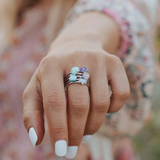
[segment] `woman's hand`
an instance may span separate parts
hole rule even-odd
[[[41,143],[44,135],[44,124],[43,111],[45,113],[48,124],[49,133],[52,146],[55,150],[56,155],[61,156],[67,156],[68,158],[73,158],[76,154],[78,147],[82,141],[87,142],[91,136],[99,130],[105,118],[107,112],[110,113],[117,112],[125,104],[130,92],[128,80],[123,66],[119,58],[106,52],[102,47],[101,38],[92,32],[85,32],[87,31],[76,34],[69,35],[67,32],[62,33],[52,45],[47,56],[43,58],[40,64],[24,92],[23,96],[24,108],[24,123],[26,128],[29,132],[33,145],[37,145]],[[86,85],[73,84],[68,87],[67,96],[67,102],[64,87],[64,78],[70,71],[74,67],[87,67],[90,75],[90,91]],[[112,94],[110,98],[109,85],[111,86]],[[66,154],[67,150],[67,146],[69,146],[67,155]]]

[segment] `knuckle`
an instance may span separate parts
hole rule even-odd
[[[66,126],[58,125],[60,126],[52,127],[51,126],[50,130],[53,134],[54,132],[54,135],[59,135],[61,132],[61,134],[66,133],[67,129],[67,127]]]
[[[99,113],[107,112],[108,106],[105,104],[100,103],[102,102],[96,102],[93,108],[96,112],[101,112]]]
[[[122,96],[123,99],[128,99],[130,95],[130,93],[131,92],[127,91],[123,93]]]
[[[105,61],[104,61],[106,56],[105,53],[101,52],[96,53],[98,52],[95,52],[91,53],[91,54],[88,58],[92,57],[92,64],[97,67],[97,66],[101,66],[103,62],[105,63]]]
[[[42,74],[43,76],[44,72],[46,72],[46,68],[47,68],[50,60],[48,59],[50,58],[44,57],[41,61],[39,65],[38,71],[41,76]]]
[[[80,139],[81,141],[82,135],[83,134],[77,133],[73,133],[75,134],[71,134],[69,137],[69,142],[71,143],[75,143],[73,144],[78,143],[79,143]]]
[[[29,95],[27,90],[25,89],[22,95],[22,98],[23,102],[28,98],[28,94]]]
[[[115,65],[116,64],[120,64],[121,62],[120,58],[114,55],[110,55],[110,56],[109,60],[111,64]]]
[[[27,127],[29,124],[31,116],[30,111],[24,111],[23,116],[23,122],[26,128],[27,128]]]
[[[40,63],[38,69],[38,75],[41,76],[48,74],[49,74],[50,69],[54,67],[52,66],[56,66],[58,69],[58,63],[59,65],[57,57],[53,56],[47,56],[43,58]]]
[[[105,94],[105,96],[101,95],[103,96],[100,96],[98,99],[97,97],[93,104],[93,109],[97,111],[98,112],[102,112],[102,113],[106,111],[107,111],[108,108],[110,104],[110,101]]]
[[[93,124],[95,125],[90,125],[90,127],[88,129],[87,133],[92,135],[96,133],[99,129],[101,126],[102,125],[97,125]]]
[[[44,102],[48,107],[48,104],[53,104],[54,105],[54,109],[61,110],[65,104],[65,100],[60,94],[56,92],[53,92],[48,95],[46,97],[44,101]]]
[[[117,97],[123,100],[127,100],[129,98],[130,94],[130,92],[128,91],[122,91],[118,93],[117,92]]]
[[[89,104],[88,99],[83,96],[77,95],[79,96],[74,96],[70,102],[70,106],[69,109],[71,113],[72,111],[72,114],[81,115],[86,114],[84,113],[88,112]]]
[[[119,111],[122,108],[118,106],[115,106],[109,109],[109,113],[115,113]],[[123,106],[122,107],[123,107]]]
[[[27,129],[27,125],[29,127],[30,122],[31,124],[31,119],[34,119],[35,117],[35,119],[40,117],[43,118],[43,112],[40,108],[40,110],[36,110],[30,109],[29,108],[23,111],[23,122]],[[34,112],[34,117],[33,115]]]

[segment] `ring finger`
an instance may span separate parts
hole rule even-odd
[[[69,86],[68,87],[68,109],[67,107],[68,111],[68,145],[69,143],[68,152],[66,156],[68,158],[74,158],[77,152],[78,148],[79,144],[80,145],[84,132],[87,119],[89,110],[89,91],[87,86],[85,85],[77,84],[73,84]]]

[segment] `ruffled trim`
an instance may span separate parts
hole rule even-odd
[[[120,59],[123,59],[124,55],[125,54],[127,53],[129,46],[133,45],[132,39],[132,35],[130,33],[130,25],[128,21],[120,16],[117,12],[112,10],[113,9],[105,8],[101,11],[106,14],[112,18],[116,21],[119,27],[121,34],[121,43],[116,54]]]

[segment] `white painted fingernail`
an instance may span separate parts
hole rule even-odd
[[[29,136],[33,146],[35,147],[36,145],[36,143],[38,139],[38,137],[34,128],[32,126],[29,130]]]
[[[78,149],[78,146],[69,146],[67,150],[67,153],[65,157],[69,159],[71,159],[75,157],[77,153]]]
[[[55,154],[60,157],[62,157],[66,155],[67,153],[67,142],[64,140],[60,140],[56,142],[55,145]]]
[[[84,143],[88,143],[89,141],[92,137],[92,135],[87,135],[83,136],[83,137],[81,142]]]

